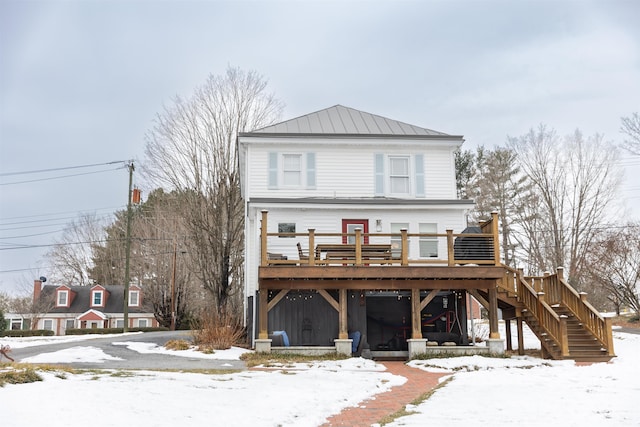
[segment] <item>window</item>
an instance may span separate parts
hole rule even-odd
[[[130,291],[129,294],[129,306],[132,306],[137,307],[139,304],[139,291]]]
[[[94,291],[93,293],[92,302],[92,306],[102,306],[103,296],[103,292],[101,291]]]
[[[423,198],[425,197],[425,185],[424,154],[400,155],[387,155],[378,153],[374,155],[374,195],[379,197],[386,196],[397,196]]]
[[[62,306],[66,307],[68,303],[68,291],[64,290],[60,290],[59,289],[58,294],[57,306]]]
[[[68,319],[66,320],[65,329],[73,329],[75,326],[75,321],[72,319]]]
[[[278,233],[295,233],[296,231],[296,224],[294,223],[278,223]],[[280,238],[293,238],[296,236],[277,236]]]
[[[395,234],[391,237],[390,241],[392,252],[392,256],[395,258],[401,258],[402,242],[401,236],[400,234],[402,229],[406,229],[408,233],[409,227],[409,223],[390,223],[391,234]]]
[[[53,330],[53,320],[51,319],[45,319],[43,322],[43,329],[48,330]]]
[[[409,169],[409,157],[389,157],[389,172],[390,192],[393,194],[409,194],[410,190]]]
[[[301,173],[302,175],[301,166],[301,154],[283,154],[283,186],[301,186]]]
[[[315,153],[282,153],[270,152],[268,158],[268,189],[289,188],[301,188],[314,189],[316,185],[316,166]]]
[[[437,236],[421,236],[419,243],[420,253],[420,257],[426,258],[427,257],[438,257],[438,241]],[[437,234],[437,223],[419,223],[419,234]]]
[[[13,330],[21,330],[22,328],[22,319],[11,319],[11,324],[10,329]]]
[[[138,319],[138,327],[146,327],[148,326],[147,321],[147,319]]]
[[[116,328],[123,328],[124,326],[124,319],[117,319],[115,325]]]

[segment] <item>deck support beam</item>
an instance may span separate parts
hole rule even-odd
[[[343,288],[339,290],[339,340],[348,339],[348,324],[347,305],[347,290]]]
[[[520,315],[516,319],[517,324],[517,328],[518,350],[518,354],[520,355],[525,355],[524,348],[523,323],[523,319]]]
[[[414,339],[422,339],[421,326],[421,308],[420,293],[420,289],[412,289],[411,292],[412,331],[411,337]]]
[[[494,286],[488,290],[489,301],[489,322],[490,330],[489,339],[500,339],[500,335],[498,327],[498,312],[497,291],[497,287]]]
[[[259,339],[268,339],[268,290],[262,288],[259,292],[258,305],[259,303],[259,323],[258,327],[259,335],[258,334]]]

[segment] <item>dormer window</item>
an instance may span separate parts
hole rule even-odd
[[[103,306],[104,296],[104,292],[101,290],[96,290],[92,292],[92,305],[93,307],[98,306]]]
[[[68,306],[69,296],[69,291],[65,290],[59,290],[57,294],[57,306],[64,306],[64,307]]]
[[[139,306],[139,299],[140,301],[139,291],[135,290],[133,290],[129,292],[129,301],[128,305],[131,307],[135,307]]]

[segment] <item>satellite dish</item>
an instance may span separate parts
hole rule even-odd
[[[42,276],[39,278],[40,281],[44,283],[47,280],[46,277]]]

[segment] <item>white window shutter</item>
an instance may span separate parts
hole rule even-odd
[[[384,154],[375,154],[374,168],[375,182],[374,196],[384,196]]]
[[[269,157],[268,162],[269,160],[268,171],[268,189],[276,189],[278,186],[278,153],[274,152],[269,152]]]
[[[307,160],[306,164],[307,170],[307,188],[314,189],[316,188],[316,158],[315,153],[307,153]]]
[[[415,157],[415,192],[416,192],[415,196],[421,198],[425,198],[425,188],[424,165],[424,156],[421,154],[417,154]]]

